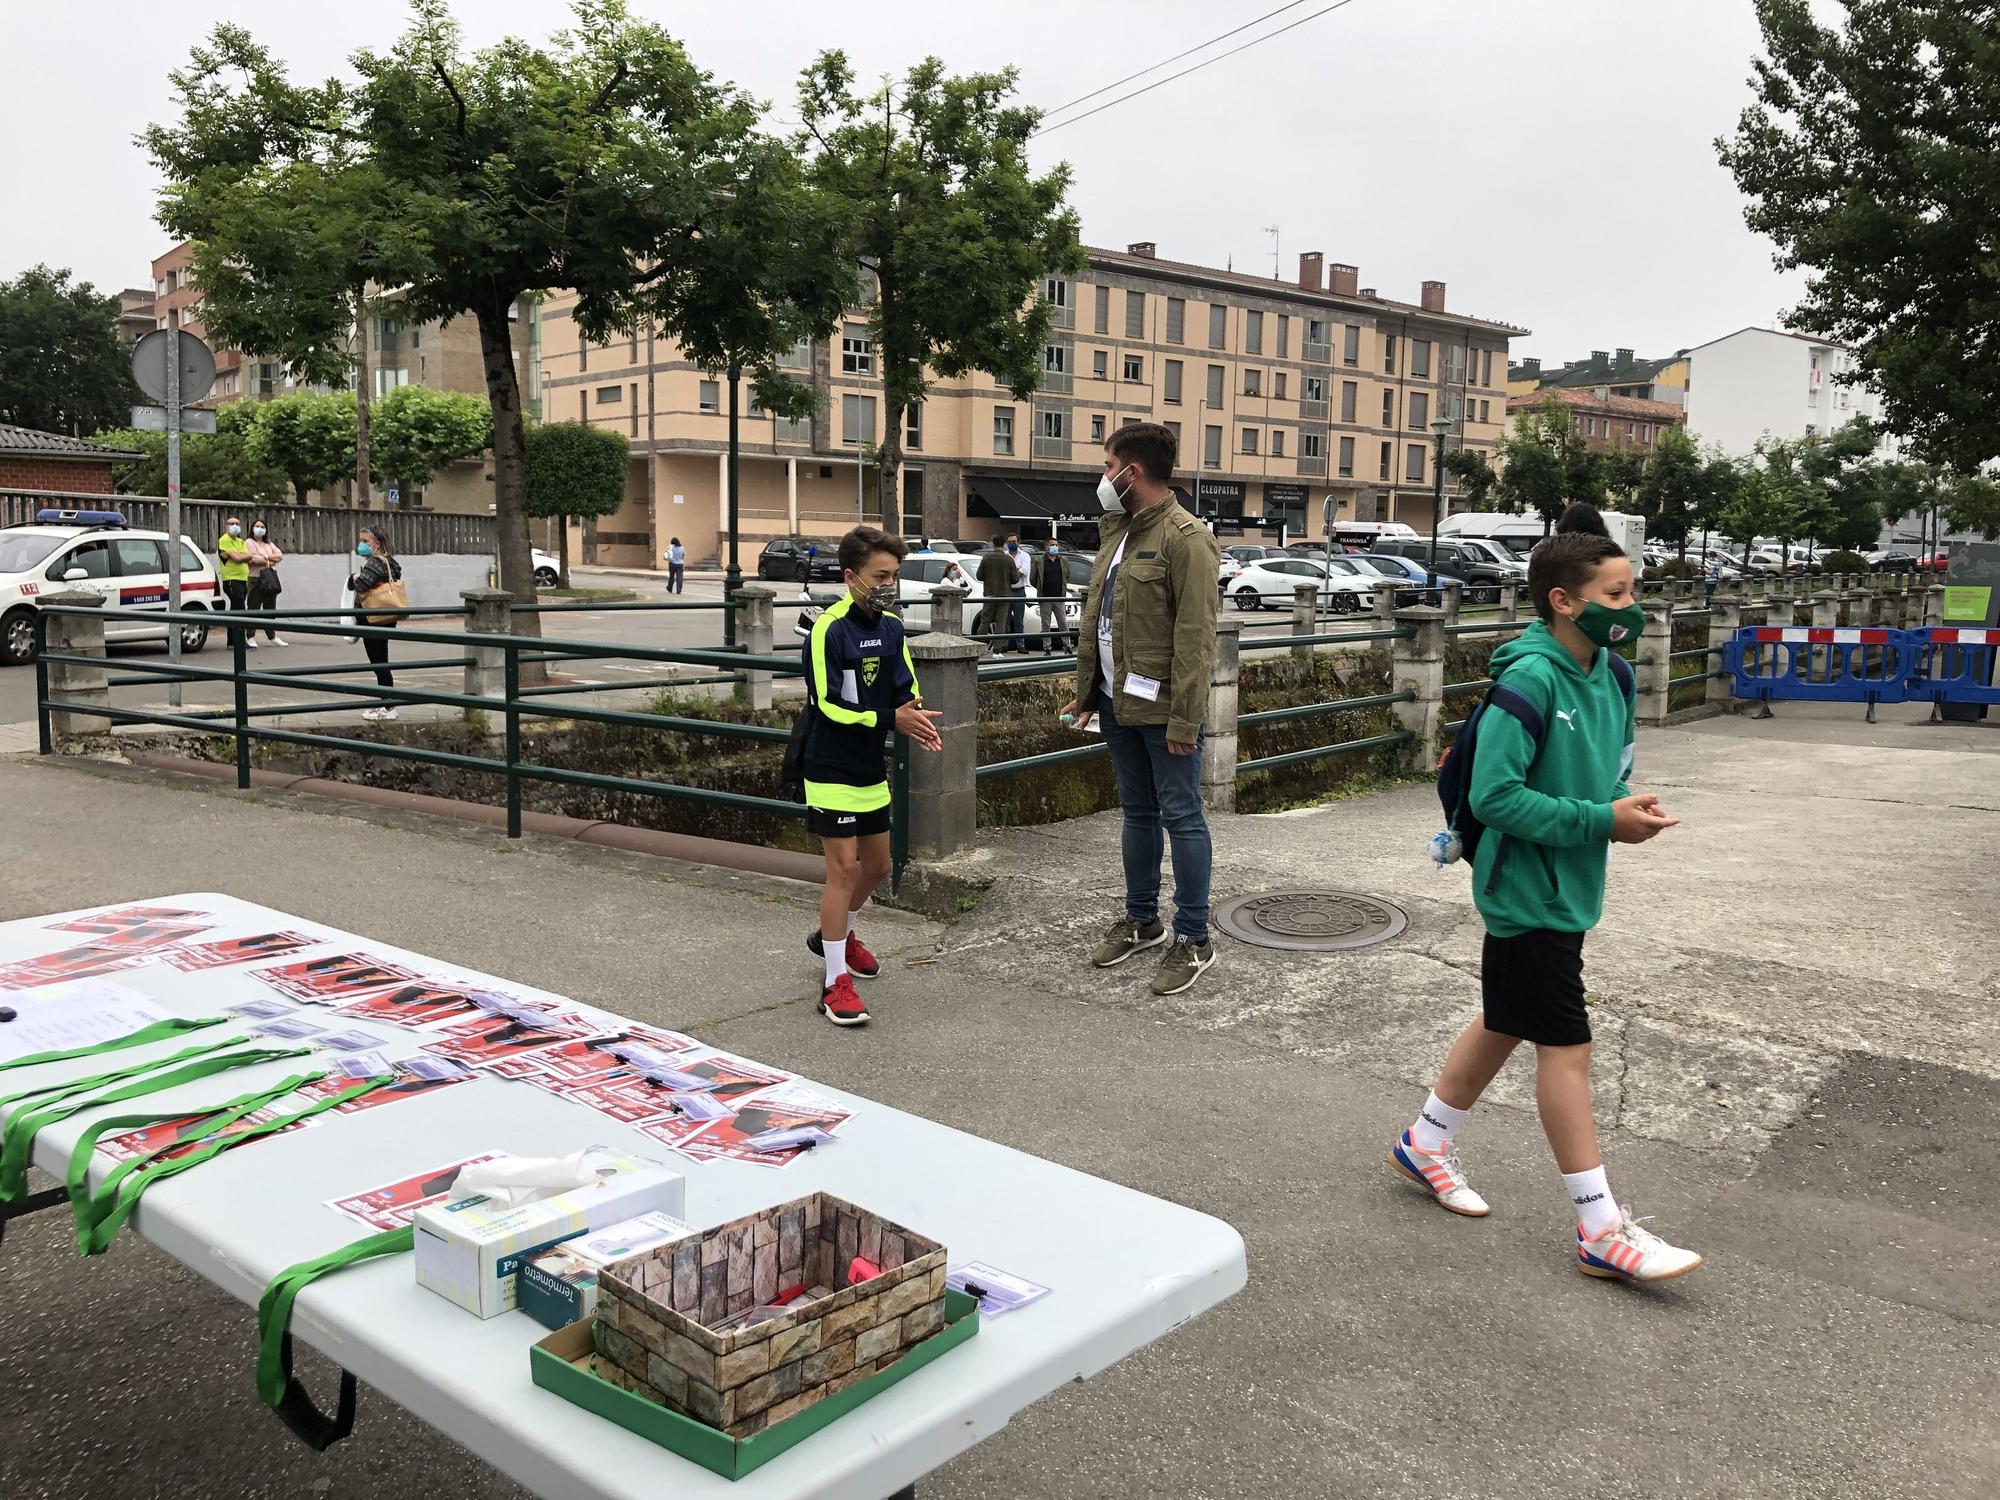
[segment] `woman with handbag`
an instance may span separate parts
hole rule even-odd
[[[276,566],[284,559],[281,550],[268,539],[269,533],[264,517],[253,517],[246,549],[249,572],[246,608],[251,611],[275,611],[277,599],[283,587]],[[284,648],[288,643],[276,633],[274,625],[266,625],[264,632],[269,643]]]
[[[409,606],[400,563],[394,558],[385,529],[378,524],[362,528],[355,550],[359,564],[347,582],[356,602],[356,623],[365,626],[396,626],[398,615],[372,615],[368,609],[399,609]],[[367,636],[362,639],[367,659],[374,664],[378,687],[393,688],[393,675],[388,666],[389,642],[385,637]],[[372,720],[395,720],[398,712],[394,706],[364,708],[362,717]]]

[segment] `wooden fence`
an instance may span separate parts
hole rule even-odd
[[[359,525],[379,522],[386,528],[397,553],[413,555],[438,554],[487,555],[496,550],[495,523],[492,516],[394,510],[355,510],[333,507],[282,505],[246,506],[201,499],[182,500],[182,530],[200,549],[209,550],[228,516],[239,515],[247,528],[253,512],[266,520],[274,542],[287,553],[344,554],[352,549]],[[0,527],[32,522],[41,509],[118,510],[135,529],[166,530],[168,501],[161,497],[0,489]]]

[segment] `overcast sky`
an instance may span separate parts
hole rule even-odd
[[[1772,268],[1769,245],[1743,227],[1738,195],[1711,148],[1744,106],[1757,33],[1747,0],[1540,0],[1504,7],[1467,0],[1355,0],[1280,37],[1038,140],[1038,159],[1070,162],[1087,243],[1117,247],[1150,238],[1164,257],[1269,274],[1275,223],[1287,280],[1302,249],[1359,265],[1361,285],[1413,302],[1424,278],[1446,280],[1449,308],[1532,328],[1511,350],[1556,362],[1623,345],[1654,356],[1774,319],[1799,288]],[[239,20],[306,78],[341,70],[356,46],[388,43],[405,22],[402,0],[278,6],[263,0],[92,0],[80,6],[12,0],[0,8],[0,136],[14,143],[0,174],[10,212],[0,218],[0,278],[43,260],[109,289],[149,283],[149,261],[170,243],[152,219],[157,179],[132,136],[169,109],[168,71],[217,20]],[[1273,9],[1281,0],[964,0],[957,2],[753,0],[732,4],[633,0],[685,43],[698,63],[791,113],[795,75],[820,47],[843,45],[865,79],[936,52],[957,70],[1017,66],[1024,98],[1051,109]],[[470,41],[548,33],[567,13],[555,0],[460,0]],[[1214,50],[1318,11],[1329,0],[1309,0]],[[1204,52],[1127,87],[1136,88],[1210,55]]]

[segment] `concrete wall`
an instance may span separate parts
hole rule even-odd
[[[459,605],[461,590],[486,587],[490,559],[482,555],[398,555],[412,606]],[[285,588],[278,601],[281,608],[338,608],[345,583],[357,561],[352,555],[312,554],[288,554],[279,570]]]

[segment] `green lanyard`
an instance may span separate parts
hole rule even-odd
[[[159,1125],[192,1118],[198,1130],[189,1140],[203,1140],[269,1103],[325,1076],[324,1072],[297,1074],[272,1087],[255,1090],[194,1118],[185,1111],[119,1116],[96,1122],[86,1129],[72,1152],[65,1179],[81,1254],[95,1253],[88,1245],[91,1227],[109,1211],[114,1185],[123,1180],[129,1173],[188,1143],[186,1139],[170,1141],[115,1166],[94,1195],[88,1188],[89,1169],[97,1143],[106,1133]]]
[[[27,1167],[34,1140],[41,1129],[86,1109],[99,1107],[242,1067],[307,1055],[309,1048],[256,1048],[241,1052],[220,1051],[246,1039],[237,1037],[86,1080],[28,1093],[50,1095],[7,1119],[0,1131],[0,1204],[9,1203],[24,1193]],[[93,1087],[130,1080],[91,1097]],[[185,1064],[162,1074],[155,1071],[178,1061]]]
[[[387,1074],[362,1081],[293,1113],[275,1117],[237,1134],[209,1141],[183,1156],[164,1161],[152,1161],[150,1156],[121,1163],[80,1210],[72,1206],[77,1218],[79,1251],[86,1256],[102,1253],[144,1193],[156,1183],[190,1169],[234,1147],[282,1131],[393,1081]],[[278,1091],[262,1091],[254,1101],[248,1096],[222,1109],[230,1122],[271,1099],[322,1074],[296,1076]],[[88,1156],[73,1155],[68,1175],[73,1195],[80,1178],[87,1178]]]
[[[227,1017],[212,1017],[193,1019],[175,1017],[159,1021],[137,1031],[93,1045],[29,1055],[0,1063],[0,1070],[44,1064],[113,1051],[169,1039],[181,1033],[227,1022]]]
[[[414,1241],[413,1227],[406,1226],[374,1235],[284,1270],[267,1285],[258,1305],[259,1349],[256,1380],[259,1397],[268,1405],[281,1411],[288,1406],[317,1420],[326,1429],[340,1424],[327,1424],[292,1377],[289,1323],[293,1303],[301,1290],[322,1275],[368,1259],[412,1250]],[[352,1424],[352,1376],[343,1372],[340,1406],[347,1426]],[[322,1449],[341,1433],[337,1432],[314,1444]],[[308,1441],[315,1441],[307,1432],[295,1426]]]

